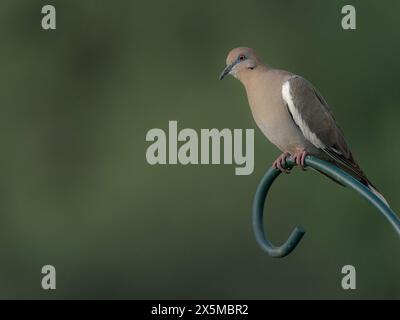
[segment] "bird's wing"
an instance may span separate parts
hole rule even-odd
[[[282,97],[292,118],[303,134],[305,138],[317,148],[326,153],[331,160],[364,183],[369,184],[368,180],[354,159],[341,131],[336,123],[331,110],[326,102],[313,85],[303,78],[298,76],[293,76],[283,83],[282,90]]]

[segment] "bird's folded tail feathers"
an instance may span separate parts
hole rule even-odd
[[[323,150],[331,157],[336,165],[348,173],[367,187],[380,199],[389,207],[390,206],[385,198],[369,180],[361,169],[357,162],[355,160],[351,152],[348,150],[349,153],[347,158],[335,153],[328,149]]]
[[[364,178],[365,179],[356,179],[359,181],[364,185],[372,192],[381,200],[390,208],[390,206],[388,202],[385,198],[372,184],[368,179]],[[322,171],[311,167],[311,169],[312,169],[322,174],[340,185],[344,187],[345,187],[345,185],[339,181],[327,174]]]
[[[373,186],[369,183],[368,183],[367,187],[380,199],[390,208],[390,206],[388,202],[380,192]]]

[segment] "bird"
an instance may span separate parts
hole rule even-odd
[[[332,111],[328,104],[317,89],[307,80],[300,76],[284,70],[276,69],[263,62],[252,48],[246,47],[236,47],[229,52],[226,59],[226,66],[218,78],[221,80],[230,75],[239,80],[244,86],[254,120],[259,128],[269,141],[280,149],[282,153],[273,163],[274,168],[285,173],[291,172],[285,166],[286,158],[291,156],[296,164],[304,170],[306,156],[311,155],[327,161],[342,169],[363,184],[388,205],[387,201],[367,177],[355,159],[335,119]],[[333,178],[336,183],[342,184]]]

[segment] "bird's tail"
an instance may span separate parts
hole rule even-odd
[[[390,208],[390,206],[388,202],[385,198],[371,183],[367,183],[367,187],[379,198]]]
[[[385,198],[377,189],[367,178],[362,178],[364,179],[356,179],[358,180],[363,184],[372,192],[381,200],[390,208],[390,206],[388,202]],[[345,187],[345,185],[339,181],[320,170],[312,168],[313,170],[317,171],[342,186]]]

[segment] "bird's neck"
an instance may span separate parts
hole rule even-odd
[[[265,64],[259,64],[261,65],[257,65],[254,69],[246,69],[241,71],[237,76],[238,80],[247,88],[257,81],[258,78],[273,68]]]

